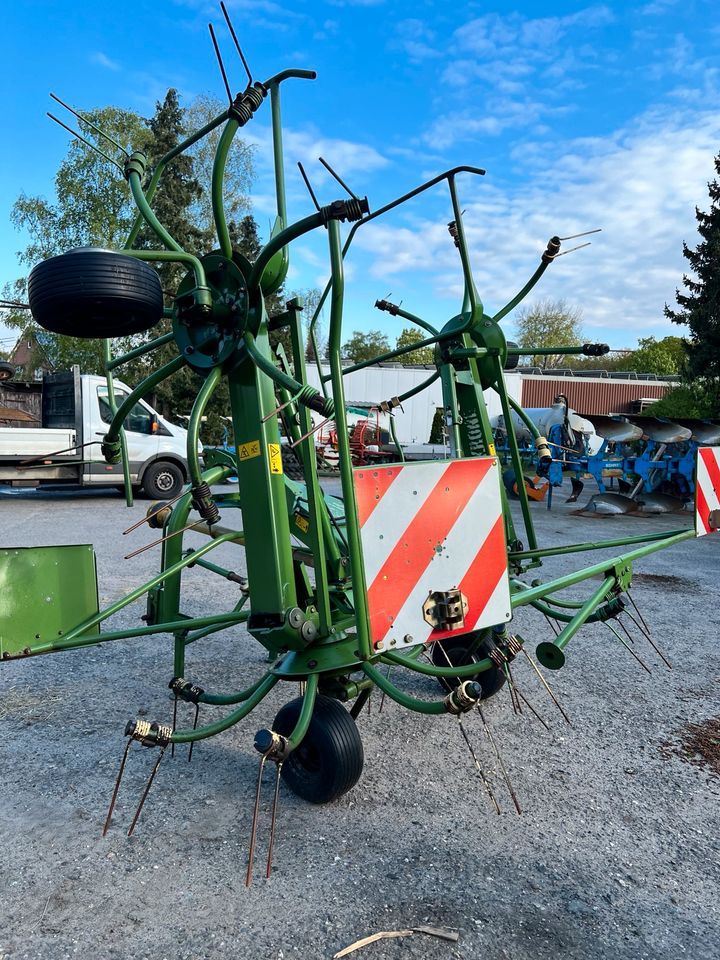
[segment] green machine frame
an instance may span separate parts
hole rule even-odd
[[[286,206],[280,94],[285,80],[316,78],[313,71],[289,69],[261,83],[251,81],[224,112],[165,155],[147,178],[146,159],[139,151],[128,155],[122,168],[139,213],[122,253],[149,263],[170,262],[186,265],[187,273],[166,313],[173,330],[114,359],[106,341],[108,395],[113,403],[112,372],[127,361],[173,342],[178,354],[141,382],[117,409],[101,446],[107,462],[124,462],[128,503],[132,503],[122,425],[130,408],[160,382],[187,365],[205,379],[192,408],[188,431],[189,486],[174,503],[154,505],[147,520],[162,532],[162,561],[158,575],[102,610],[93,609],[91,588],[81,621],[70,625],[66,614],[40,636],[31,603],[12,610],[13,628],[2,633],[2,660],[83,647],[115,639],[169,634],[174,644],[172,690],[179,699],[229,708],[220,720],[186,729],[138,720],[127,725],[128,740],[159,748],[211,738],[245,718],[281,680],[302,684],[302,701],[290,732],[260,731],[255,744],[263,757],[284,765],[306,736],[320,695],[361,706],[374,686],[409,710],[429,714],[460,714],[474,707],[483,694],[477,677],[510,663],[524,643],[501,624],[473,659],[464,664],[425,662],[422,646],[403,653],[378,651],[371,633],[343,381],[353,370],[432,346],[437,369],[422,384],[382,405],[388,414],[440,377],[452,458],[495,457],[495,447],[483,390],[497,391],[505,418],[511,462],[519,478],[523,470],[511,412],[516,412],[533,432],[541,461],[551,455],[543,437],[506,391],[503,368],[525,352],[507,342],[500,322],[525,298],[561,251],[561,238],[551,237],[531,278],[501,310],[487,314],[474,283],[457,186],[459,178],[484,174],[474,166],[456,166],[370,213],[368,201],[353,195],[320,207],[311,215],[290,223]],[[464,283],[462,309],[441,328],[384,300],[376,306],[420,326],[428,335],[419,342],[350,367],[341,364],[345,260],[358,229],[436,187],[448,190],[453,213],[448,233],[457,250]],[[565,647],[585,623],[614,618],[623,608],[634,561],[693,536],[693,530],[674,530],[637,537],[543,549],[538,543],[524,486],[519,484],[521,524],[517,529],[501,490],[513,610],[529,604],[562,625],[556,636],[537,645],[537,657],[545,668],[562,667]],[[270,238],[252,264],[233,248],[222,202],[225,165],[234,136],[270,98],[277,216]],[[151,202],[164,170],[174,159],[215,128],[222,128],[212,173],[212,201],[218,249],[202,257],[183,250],[154,215]],[[321,391],[307,383],[301,301],[292,300],[280,315],[268,317],[265,298],[286,279],[292,242],[318,229],[327,236],[330,278],[307,334],[313,342],[320,309],[329,301],[329,375],[321,375]],[[188,647],[205,637],[242,624],[268,650],[268,668],[258,680],[235,692],[208,692],[186,680]],[[232,609],[189,618],[181,611],[184,573],[196,566],[238,582],[241,597]],[[237,454],[209,451],[201,465],[198,453],[199,430],[206,405],[223,377],[227,381]],[[312,413],[336,422],[342,499],[326,495],[319,484]],[[524,576],[549,556],[590,551],[608,547],[630,548],[616,556],[544,583],[528,583]],[[407,694],[382,665],[455,681],[448,695],[430,700]],[[146,625],[100,633],[104,620],[146,595]],[[227,543],[245,547],[247,579],[211,561],[212,550]],[[302,464],[303,481],[291,480],[282,472],[281,428]],[[270,347],[270,330],[290,330],[292,360]],[[200,517],[191,528],[208,536],[201,548],[185,549],[183,535],[193,511]],[[568,600],[559,595],[568,588],[597,576],[585,600]],[[141,227],[149,227],[160,243],[159,250],[136,247]],[[242,531],[222,525],[222,514],[229,509],[242,513]],[[593,344],[563,349],[567,353],[599,352]],[[81,567],[84,583],[95,574],[84,555]],[[237,476],[237,488],[211,489],[231,476]],[[38,561],[35,581],[45,583],[44,560]],[[13,572],[5,562],[4,581],[12,584]],[[341,223],[353,224],[343,241]]]

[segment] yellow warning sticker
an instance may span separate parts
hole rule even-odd
[[[240,461],[251,459],[260,456],[261,451],[259,439],[242,443],[238,447],[238,456]]]
[[[299,514],[295,514],[295,524],[303,533],[307,533],[310,523],[308,519]]]
[[[268,452],[270,467],[270,472],[273,474],[281,474],[283,473],[281,449],[279,444],[268,443]]]
[[[491,456],[496,456],[496,449],[494,443],[493,444],[492,442],[488,444],[488,454]]]

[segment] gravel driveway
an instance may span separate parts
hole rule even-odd
[[[298,693],[279,684],[257,712],[224,735],[198,745],[189,764],[185,747],[164,760],[133,838],[127,839],[126,828],[156,753],[135,746],[107,837],[99,836],[124,742],[124,723],[133,716],[170,720],[171,640],[164,638],[137,639],[0,666],[0,896],[0,958],[38,960],[73,958],[132,960],[322,960],[367,934],[428,924],[458,930],[457,944],[421,935],[370,944],[352,956],[358,960],[608,958],[615,960],[716,960],[720,956],[718,800],[720,768],[702,762],[685,743],[720,715],[719,604],[720,537],[705,537],[640,561],[633,595],[674,667],[670,672],[641,637],[633,646],[653,672],[649,676],[603,626],[587,626],[569,646],[567,667],[550,678],[573,725],[565,724],[525,662],[516,664],[520,688],[551,726],[549,733],[526,711],[517,717],[504,690],[485,709],[524,812],[516,814],[476,714],[464,725],[503,811],[495,814],[454,719],[412,715],[376,696],[357,720],[365,748],[365,771],[358,785],[335,804],[314,808],[281,789],[273,876],[263,879],[269,812],[269,779],[262,809],[255,883],[247,890],[244,881],[257,758],[251,742],[256,729],[271,724],[277,707]],[[156,571],[157,548],[127,562],[121,556],[151,538],[147,529],[123,538],[119,533],[147,508],[141,500],[130,512],[115,495],[0,496],[0,546],[95,542],[102,604],[117,598]],[[265,652],[240,628],[192,646],[186,675],[210,690],[238,689],[265,670]],[[688,525],[689,517],[581,519],[560,503],[532,506],[543,544],[614,537]],[[236,601],[237,586],[196,568],[189,577],[185,612],[199,614],[228,608]],[[539,614],[522,611],[515,623],[531,649],[551,632]],[[242,549],[224,546],[212,558],[242,572]],[[136,603],[114,618],[112,626],[137,625],[144,608]],[[439,690],[430,678],[408,678],[408,689],[433,697]],[[547,575],[568,571],[583,561],[570,557],[547,563]],[[221,715],[222,708],[203,707],[201,721]],[[705,743],[712,762],[713,735]]]

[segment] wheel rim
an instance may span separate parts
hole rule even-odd
[[[173,475],[170,471],[163,471],[157,475],[155,482],[157,488],[164,493],[166,493],[172,490],[175,483],[175,479]]]

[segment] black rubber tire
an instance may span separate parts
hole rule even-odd
[[[15,374],[15,367],[13,364],[6,361],[0,361],[0,381],[6,381],[12,378]]]
[[[319,694],[316,700],[308,731],[301,743],[287,758],[282,767],[282,777],[292,792],[310,803],[319,804],[331,802],[349,791],[358,781],[362,773],[364,758],[363,745],[354,720],[346,709],[336,700]],[[273,726],[275,732],[288,736],[293,730],[299,717],[303,698],[297,698],[284,706],[277,714]]]
[[[289,444],[281,444],[281,455],[284,474],[292,479],[304,481],[304,472],[302,464]]]
[[[163,297],[159,276],[153,268],[138,259],[117,252],[93,248],[82,248],[40,262],[32,269],[28,282],[28,299],[34,320],[50,332],[87,339],[123,336],[147,331],[163,317]]]
[[[477,631],[469,634],[434,642],[431,649],[431,658],[434,666],[448,667],[448,658],[453,666],[464,666],[486,658],[481,648],[472,649],[473,645],[477,638],[484,631]],[[448,677],[437,677],[438,681],[443,689],[448,692],[456,688],[463,680],[472,680],[478,682],[482,688],[482,699],[484,700],[496,694],[504,685],[506,681],[505,673],[498,668],[493,666],[469,677],[458,678]]]
[[[147,497],[156,500],[169,500],[179,495],[184,483],[184,477],[181,468],[176,464],[169,461],[158,460],[149,465],[143,475],[142,482],[142,490]]]
[[[518,355],[508,355],[505,360],[503,369],[506,371],[517,369],[520,358]],[[508,340],[506,343],[507,347],[517,348],[519,346],[516,342]]]

